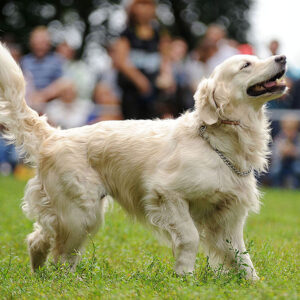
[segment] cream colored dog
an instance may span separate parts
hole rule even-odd
[[[285,85],[277,79],[282,77],[285,71],[286,60],[284,56],[274,56],[264,60],[251,56],[241,55],[232,57],[216,68],[210,78],[202,80],[195,95],[195,109],[174,120],[110,121],[68,130],[61,130],[51,127],[46,120],[28,107],[24,100],[24,79],[21,71],[6,49],[0,44],[0,121],[7,130],[7,137],[23,150],[29,161],[37,167],[36,176],[28,182],[23,202],[23,209],[27,216],[35,220],[34,231],[27,238],[32,267],[36,269],[43,265],[50,251],[56,261],[67,262],[75,269],[88,234],[96,232],[103,221],[107,194],[111,196],[129,213],[166,236],[171,242],[176,260],[175,271],[179,274],[192,272],[200,242],[208,256],[210,265],[215,268],[222,264],[226,267],[233,266],[245,270],[248,279],[258,279],[243,240],[243,227],[249,211],[259,211],[259,198],[254,171],[263,172],[267,166],[268,144],[270,140],[268,125],[264,111],[264,102],[282,95],[286,89]],[[238,261],[234,260],[235,254],[231,247],[239,252]]]

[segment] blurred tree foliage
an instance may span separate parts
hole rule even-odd
[[[69,39],[75,46],[79,47],[79,53],[81,54],[88,49],[92,51],[98,45],[104,46],[112,38],[117,36],[124,27],[126,20],[126,15],[123,4],[124,0],[56,0],[51,1],[39,0],[13,0],[13,1],[0,1],[0,37],[20,43],[26,52],[29,32],[37,25],[48,25],[54,38],[54,42],[58,42],[63,39]],[[172,35],[181,36],[186,39],[191,47],[195,45],[201,36],[205,33],[206,25],[212,22],[222,24],[227,28],[229,37],[241,42],[246,42],[246,34],[249,27],[248,12],[253,0],[158,0],[157,5],[157,15],[159,20],[169,31]]]

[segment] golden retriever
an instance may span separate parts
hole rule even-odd
[[[131,215],[165,236],[171,243],[176,261],[174,270],[179,274],[193,272],[199,244],[203,247],[213,269],[221,264],[225,267],[233,266],[245,271],[246,277],[254,280],[258,278],[243,240],[243,228],[248,212],[259,210],[259,195],[254,172],[261,172],[267,169],[268,144],[270,140],[264,105],[266,101],[279,97],[287,90],[284,82],[279,80],[285,73],[286,56],[275,56],[262,60],[254,56],[240,55],[232,57],[217,67],[210,77],[201,81],[195,96],[195,109],[174,120],[143,120],[109,121],[67,130],[62,130],[51,127],[46,120],[27,106],[24,99],[25,87],[22,72],[5,48],[0,45],[0,123],[6,127],[6,137],[17,145],[27,156],[28,161],[36,166],[36,176],[28,182],[23,201],[23,209],[27,216],[35,220],[33,233],[29,234],[27,240],[33,270],[42,266],[51,252],[55,261],[67,262],[74,269],[79,260],[88,234],[94,234],[103,222],[107,196],[111,196]],[[240,254],[235,261],[235,250]]]

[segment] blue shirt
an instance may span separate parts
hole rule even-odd
[[[59,78],[63,76],[63,59],[58,55],[54,53],[48,53],[45,57],[41,58],[37,58],[32,54],[25,55],[21,61],[21,65],[22,69],[25,73],[29,72],[32,76],[34,85],[37,90],[43,89]]]

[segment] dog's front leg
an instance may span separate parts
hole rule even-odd
[[[190,215],[188,203],[180,198],[177,194],[169,194],[159,194],[158,199],[152,198],[147,200],[146,210],[150,222],[164,231],[168,233],[172,241],[173,253],[176,260],[175,267],[175,271],[178,275],[182,275],[194,272],[194,266],[199,244],[199,234]]]
[[[246,249],[243,237],[243,230],[244,220],[238,220],[235,225],[228,229],[224,234],[228,235],[229,239],[224,235],[222,239],[223,241],[225,237],[225,242],[229,252],[226,249],[227,254],[233,265],[235,267],[242,271],[244,271],[246,279],[253,280],[258,280],[259,278],[257,275],[249,254]]]
[[[246,250],[243,237],[243,228],[247,213],[239,211],[237,207],[221,216],[219,215],[212,219],[207,225],[205,229],[205,239],[203,242],[205,251],[209,258],[209,263],[213,269],[218,270],[230,267],[235,267],[242,271],[244,270],[246,279],[255,280],[259,280],[249,254]]]

